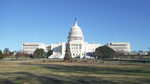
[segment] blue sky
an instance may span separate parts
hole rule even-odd
[[[75,17],[78,17],[79,24],[83,31],[84,32],[85,40],[89,42],[96,42],[104,44],[108,42],[119,42],[121,41],[130,42],[133,50],[147,50],[150,46],[150,4],[150,0],[0,0],[0,49],[9,48],[13,50],[20,50],[22,42],[36,42],[53,43],[62,42],[67,40],[67,36],[71,26],[72,26]]]

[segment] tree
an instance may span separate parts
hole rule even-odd
[[[3,55],[5,56],[9,56],[11,52],[9,49],[10,48],[5,48],[3,51]]]
[[[95,58],[98,59],[112,58],[116,55],[116,52],[111,48],[107,46],[103,46],[99,47],[96,49],[94,55],[95,53]]]
[[[47,58],[53,54],[53,50],[52,50],[51,46],[47,46],[47,53],[46,54]]]
[[[148,56],[150,56],[150,46],[148,49]]]
[[[0,51],[0,59],[4,58],[3,57],[3,54],[1,50]]]
[[[150,56],[150,51],[148,51],[148,56]]]
[[[37,48],[34,52],[33,55],[35,58],[44,58],[46,56],[45,53],[44,49]]]
[[[47,58],[53,54],[53,51],[52,50],[48,50],[47,54]]]
[[[21,55],[22,57],[22,53],[20,52],[16,52],[15,57],[17,60]]]
[[[70,44],[68,42],[66,45],[66,48],[64,60],[66,62],[71,62],[72,60],[72,58],[70,48]]]

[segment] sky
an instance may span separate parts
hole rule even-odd
[[[109,42],[129,42],[131,45],[133,50],[148,50],[150,47],[150,0],[0,0],[0,49],[9,48],[12,50],[20,50],[23,42],[40,42],[48,44],[54,43],[65,42],[67,41],[67,37],[71,27],[74,22],[75,17],[78,19],[79,25],[82,29],[83,33],[84,33],[85,41],[92,43],[97,42],[95,43],[105,44]]]

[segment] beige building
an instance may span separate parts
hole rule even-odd
[[[24,43],[23,42],[22,50],[23,52],[29,54],[33,54],[33,53],[37,48],[41,48],[45,50],[46,50],[46,48],[45,44],[41,43],[33,42],[26,43],[28,42]]]
[[[130,43],[126,42],[113,42],[109,43],[106,45],[118,52],[131,52],[131,48]]]

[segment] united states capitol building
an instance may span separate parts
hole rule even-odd
[[[71,29],[68,35],[67,39],[67,43],[71,44],[70,45],[70,48],[71,54],[73,58],[78,57],[82,58],[84,57],[89,58],[91,57],[93,52],[95,52],[95,49],[101,46],[103,46],[102,44],[94,43],[89,43],[84,40],[84,36],[82,31],[79,25],[78,26],[78,21],[75,21],[75,22],[71,28]],[[24,43],[23,43],[22,47],[22,51],[25,53],[29,54],[33,54],[33,53],[37,48],[41,48],[45,50],[46,51],[50,48],[52,51],[53,49],[53,55],[48,58],[64,58],[65,54],[66,46],[66,42],[59,43],[53,44],[48,44],[33,42],[26,42]],[[131,48],[129,43],[127,42],[113,42],[106,44],[106,45],[110,47],[116,51],[131,52]]]

